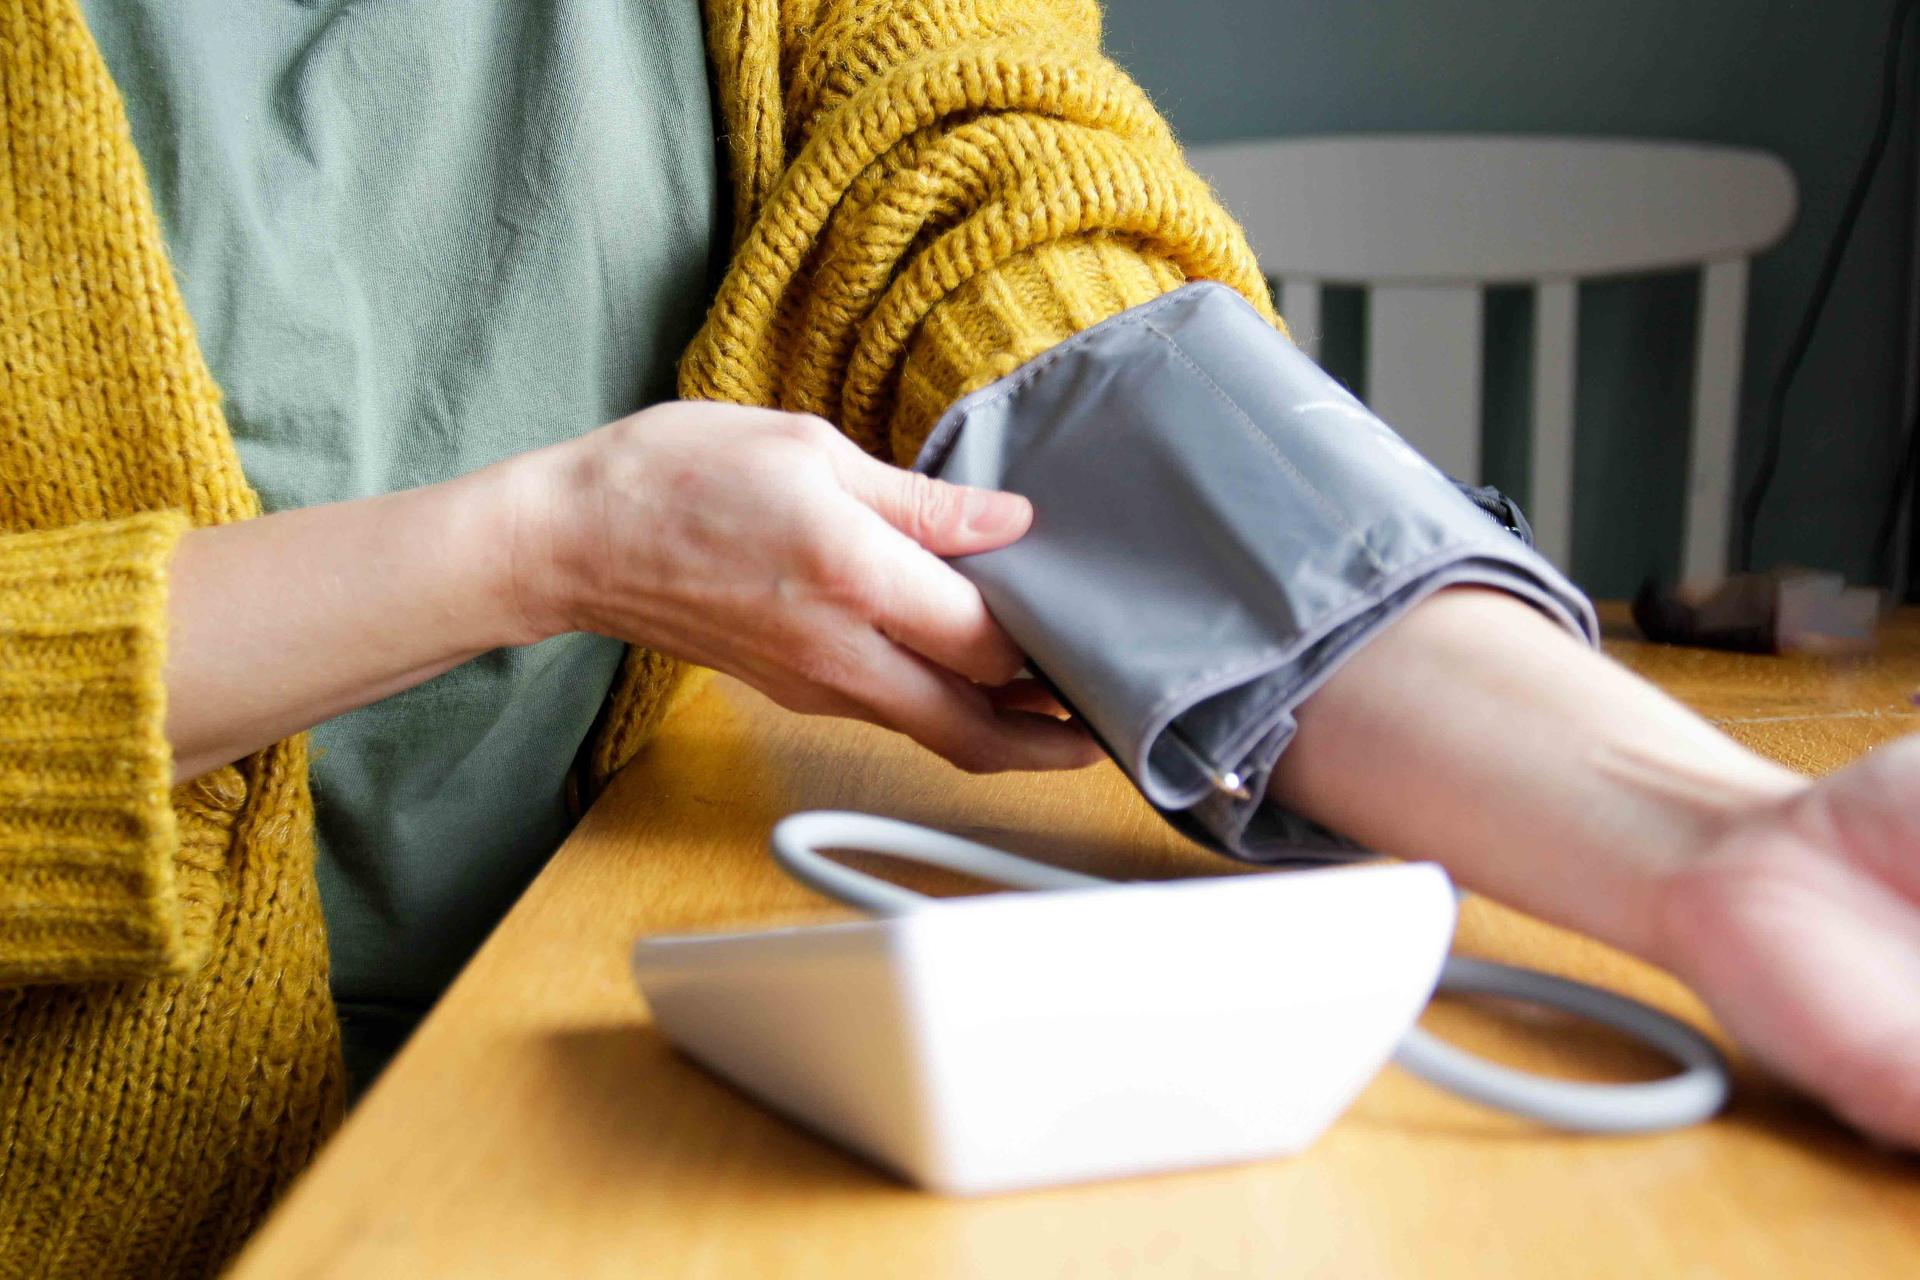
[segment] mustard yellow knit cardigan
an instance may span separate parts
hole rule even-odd
[[[341,1113],[341,1077],[313,859],[305,742],[296,737],[184,787],[172,788],[162,682],[169,552],[188,528],[257,514],[168,263],[120,101],[72,0],[0,0],[0,758],[0,1275],[187,1276],[217,1269],[314,1151]],[[1266,290],[1240,233],[1189,170],[1151,104],[1098,50],[1098,10],[1083,0],[707,0],[708,45],[730,157],[735,219],[732,265],[682,368],[682,394],[816,411],[871,449],[907,459],[948,402],[1089,325],[1198,276],[1224,280],[1267,309]],[[631,758],[671,704],[678,664],[638,650],[627,661],[590,754],[591,785]]]

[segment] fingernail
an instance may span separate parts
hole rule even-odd
[[[1022,531],[1030,518],[1030,504],[1022,496],[993,490],[968,489],[965,504],[965,524],[968,532],[983,536],[998,537]]]

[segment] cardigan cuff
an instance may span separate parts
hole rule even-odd
[[[118,979],[188,971],[204,959],[224,886],[224,853],[210,840],[182,841],[170,794],[173,761],[164,731],[168,561],[189,523],[177,512],[155,512],[48,531],[0,536],[0,986]]]

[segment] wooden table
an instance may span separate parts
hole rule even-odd
[[[821,903],[777,874],[763,852],[771,822],[798,807],[843,806],[886,812],[1109,874],[1171,876],[1224,869],[1173,839],[1110,767],[1071,777],[967,778],[876,730],[788,715],[737,684],[716,680],[599,802],[255,1241],[235,1272],[242,1277],[633,1276],[716,1277],[1339,1276],[1883,1276],[1920,1274],[1920,1161],[1872,1150],[1803,1103],[1745,1073],[1736,1106],[1718,1123],[1680,1134],[1616,1140],[1558,1136],[1453,1101],[1390,1068],[1304,1156],[1247,1166],[967,1201],[948,1201],[910,1190],[760,1109],[676,1055],[652,1028],[625,968],[635,935],[818,913]],[[1758,748],[1810,772],[1828,769],[1891,737],[1920,729],[1920,611],[1906,613],[1872,663],[1740,657],[1614,641],[1611,651]],[[1538,1014],[1450,1002],[1427,1015],[1443,1033],[1525,1065],[1586,1077],[1634,1078],[1661,1068],[1605,1034]],[[1610,982],[1699,1016],[1672,980],[1589,943],[1483,904],[1463,917],[1460,945]]]

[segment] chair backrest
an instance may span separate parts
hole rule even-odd
[[[1581,279],[1693,267],[1703,269],[1681,567],[1687,579],[1723,573],[1728,555],[1749,259],[1784,236],[1797,212],[1797,187],[1786,163],[1764,152],[1668,143],[1537,137],[1410,135],[1248,141],[1192,148],[1188,156],[1244,226],[1264,269],[1281,283],[1281,310],[1301,347],[1318,355],[1322,285],[1359,285],[1369,289],[1367,389],[1369,404],[1451,475],[1480,480],[1483,288],[1495,284],[1526,284],[1536,290],[1529,515],[1544,553],[1565,568],[1571,549],[1578,283]]]

